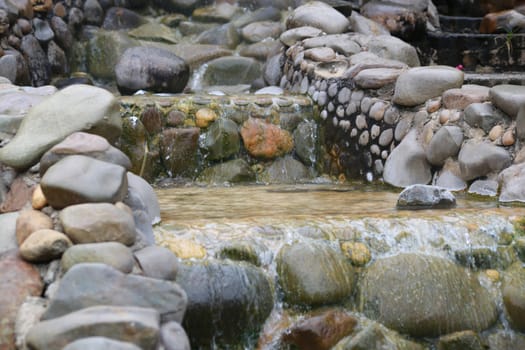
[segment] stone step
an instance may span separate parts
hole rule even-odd
[[[525,85],[525,72],[505,72],[503,73],[465,73],[464,84],[474,84],[492,87],[496,85],[504,84]]]

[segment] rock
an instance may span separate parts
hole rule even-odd
[[[255,80],[260,77],[262,73],[260,64],[252,58],[233,56],[229,56],[227,57],[221,57],[208,62],[208,67],[204,73],[202,82],[205,86],[226,85],[250,84]]]
[[[364,41],[360,42],[361,46],[368,47],[368,51],[382,58],[386,59],[399,61],[404,63],[411,67],[416,67],[420,65],[419,57],[414,47],[398,38],[388,35],[379,35],[375,36],[367,37]]]
[[[160,23],[153,22],[149,22],[142,25],[129,31],[128,34],[131,37],[138,40],[142,40],[148,42],[159,42],[167,44],[175,44],[179,42],[180,38],[173,30],[173,29]],[[150,54],[154,52],[148,52]]]
[[[516,135],[518,139],[523,140],[525,139],[525,103],[523,104],[522,104],[518,111],[518,113],[516,119]]]
[[[400,209],[435,209],[444,208],[448,209],[456,206],[456,200],[454,196],[450,191],[434,186],[416,184],[406,187],[399,195],[396,206]]]
[[[477,333],[470,330],[466,330],[445,335],[439,338],[437,346],[437,350],[482,350],[483,348],[480,338]]]
[[[62,350],[77,350],[96,349],[119,350],[140,350],[140,348],[133,343],[115,340],[109,338],[97,336],[91,336],[79,339],[72,342],[65,346]]]
[[[334,61],[336,57],[336,53],[335,52],[332,48],[328,47],[317,47],[309,49],[308,49],[303,52],[304,54],[304,58],[312,60],[318,62],[330,62]]]
[[[175,280],[177,272],[178,260],[175,254],[168,249],[160,246],[150,246],[139,250],[134,253],[136,259],[144,275],[148,277],[167,280]]]
[[[135,242],[136,236],[135,227],[132,215],[126,211],[121,209],[116,206],[109,203],[87,203],[68,206],[60,212],[59,217],[65,233],[75,244],[109,242],[115,241],[129,246]]]
[[[379,23],[376,22],[361,15],[357,11],[352,11],[351,15],[349,19],[351,24],[351,27],[354,32],[366,35],[390,35],[389,30]]]
[[[30,236],[28,236],[20,246],[20,255],[25,260],[34,263],[46,263],[61,257],[65,250],[73,244],[68,237],[61,232],[49,229],[42,229],[32,233]]]
[[[16,222],[19,215],[17,211],[12,213],[0,214],[0,227],[2,227],[2,232],[0,235],[0,255],[5,252],[14,249],[18,247],[16,236]]]
[[[197,168],[197,161],[198,141],[200,133],[199,128],[168,128],[162,132],[160,140],[160,155],[164,166],[170,177],[183,176],[193,176]]]
[[[146,23],[146,19],[139,15],[135,12],[129,9],[122,7],[110,7],[106,12],[103,23],[101,28],[110,31],[115,31],[119,30],[132,29]]]
[[[307,49],[318,48],[318,49],[325,48],[329,48],[338,53],[346,56],[350,56],[357,53],[361,52],[361,48],[359,44],[355,41],[351,35],[347,34],[331,34],[327,35],[323,35],[304,39],[302,43],[303,48]],[[306,56],[306,50],[305,53]]]
[[[286,302],[295,305],[304,305],[311,306],[335,303],[347,298],[352,294],[354,286],[354,271],[352,266],[343,254],[338,250],[327,244],[318,242],[299,242],[291,244],[285,244],[280,250],[276,259],[277,271]]]
[[[284,55],[280,53],[273,56],[268,59],[264,65],[263,70],[263,78],[266,83],[270,86],[275,86],[279,85],[279,83],[282,77],[282,64]]]
[[[234,25],[230,23],[226,23],[217,27],[213,27],[200,33],[196,39],[196,42],[200,44],[219,45],[225,48],[232,49],[236,48],[240,42],[240,36],[237,30]]]
[[[423,103],[430,99],[440,96],[445,91],[449,89],[461,87],[463,83],[464,73],[457,69],[445,66],[429,66],[427,67],[421,67],[413,68],[401,74],[397,80],[394,93],[393,102],[405,106],[415,106]]]
[[[511,158],[507,150],[505,149],[486,142],[468,141],[462,147],[459,153],[458,158],[462,178],[465,180],[471,180],[488,174],[492,172],[498,172],[507,167],[511,164]]]
[[[525,15],[515,10],[507,10],[503,11],[491,11],[494,13],[487,13],[483,18],[480,25],[479,32],[482,34],[509,33],[514,33],[521,32],[525,27]],[[515,1],[511,1],[512,4]]]
[[[294,9],[286,20],[286,25],[287,29],[295,28],[305,26],[310,26],[321,29],[324,32],[328,34],[337,34],[346,32],[349,29],[350,23],[346,17],[328,4],[318,1],[311,1]],[[323,17],[319,17],[319,13],[323,13]]]
[[[53,224],[52,219],[47,215],[40,211],[34,210],[22,210],[16,221],[16,238],[18,245],[22,245],[26,238],[30,236],[33,232],[44,229],[53,229]]]
[[[73,35],[70,30],[68,26],[63,19],[57,16],[53,16],[50,20],[50,24],[53,31],[55,35],[55,40],[58,45],[64,50],[68,52],[72,49],[73,43]]]
[[[300,27],[289,29],[285,31],[281,34],[279,38],[282,43],[287,46],[291,46],[298,42],[308,38],[316,37],[322,34],[324,32],[320,29],[312,26],[300,26]]]
[[[500,202],[525,202],[525,193],[524,189],[522,185],[524,180],[525,172],[525,163],[519,163],[511,166],[501,172],[498,176],[498,182],[500,183],[501,189],[499,199]]]
[[[202,137],[201,147],[206,150],[206,159],[213,160],[211,161],[226,159],[238,153],[240,149],[240,139],[239,130],[237,124],[230,119],[220,118],[213,122],[206,133]]]
[[[491,104],[487,103],[473,103],[466,108],[464,112],[464,119],[466,123],[473,127],[480,127],[487,133],[497,124],[506,120],[505,116]]]
[[[480,195],[485,196],[490,196],[495,197],[498,193],[498,189],[499,185],[497,181],[491,180],[475,180],[471,185],[468,190],[468,193]]]
[[[255,157],[267,159],[275,158],[283,155],[291,151],[293,147],[293,141],[292,137],[288,131],[280,129],[277,125],[272,124],[260,119],[253,118],[249,118],[243,125],[241,129],[241,135],[244,145],[249,153]]]
[[[12,82],[16,81],[17,77],[17,60],[15,56],[13,55],[3,55],[0,59],[0,77],[4,77],[8,79],[8,80]]]
[[[364,89],[378,89],[386,85],[390,84],[395,83],[402,71],[400,69],[390,68],[372,68],[368,69],[365,69],[359,72],[354,78],[355,83],[360,87]]]
[[[61,266],[64,273],[77,264],[86,263],[102,263],[110,266],[124,273],[130,273],[133,269],[135,261],[132,253],[130,249],[121,243],[117,242],[104,242],[100,243],[77,244],[71,247],[64,252],[61,259]]]
[[[385,182],[397,187],[404,187],[416,184],[428,184],[431,179],[431,172],[430,165],[427,161],[425,151],[417,139],[417,135],[415,131],[411,131],[395,149],[391,153],[386,160],[383,172],[383,177]]]
[[[512,327],[517,330],[523,332],[525,329],[525,297],[524,299],[525,271],[521,262],[519,262],[514,264],[505,272],[502,284],[502,294],[503,300],[507,314],[510,319]]]
[[[16,343],[16,347],[19,349],[27,349],[26,336],[30,329],[39,322],[41,316],[45,311],[47,307],[47,299],[40,297],[34,297],[28,296],[18,310],[15,327]]]
[[[318,131],[317,124],[313,122],[309,121],[302,121],[296,128],[293,133],[293,139],[295,147],[295,152],[298,158],[305,164],[310,166],[316,164],[317,159],[318,145],[317,146],[318,138]]]
[[[189,339],[185,331],[178,322],[169,322],[162,325],[160,333],[160,340],[165,350],[191,350]]]
[[[1,327],[0,348],[5,349],[15,349],[15,322],[18,310],[24,302],[27,296],[41,296],[44,287],[38,270],[32,265],[22,260],[15,249],[0,254],[0,279],[4,282],[0,284],[0,295],[9,296],[8,298],[3,298],[0,304],[0,323]]]
[[[210,261],[195,261],[188,265],[182,264],[178,274],[177,281],[186,292],[188,296],[188,306],[183,325],[190,339],[192,347],[207,346],[213,342],[218,346],[223,346],[239,344],[250,335],[257,334],[273,307],[273,291],[269,280],[262,270],[250,264]]]
[[[203,4],[203,0],[171,0],[167,1],[163,0],[154,0],[153,3],[158,6],[170,12],[181,12],[185,14],[191,14],[194,9]]]
[[[239,55],[246,57],[251,57],[264,62],[264,67],[268,63],[267,59],[277,54],[282,54],[283,48],[283,44],[279,41],[273,38],[269,38],[265,40],[244,46],[239,49]],[[273,85],[278,85],[277,83]]]
[[[312,174],[306,166],[291,156],[288,155],[277,159],[260,175],[260,180],[266,183],[286,183],[291,184],[306,181],[312,177]]]
[[[489,92],[491,102],[498,108],[504,112],[512,119],[516,119],[519,109],[521,105],[525,104],[525,87],[518,85],[498,85],[491,88]]]
[[[9,212],[18,211],[28,206],[31,201],[32,194],[36,185],[33,182],[22,176],[18,176],[11,184],[9,190],[0,206],[0,213],[4,213]]]
[[[85,131],[100,135],[111,141],[116,140],[120,135],[122,129],[118,103],[111,93],[103,89],[86,85],[73,85],[60,91],[36,106],[32,108],[21,124],[17,134],[7,145],[0,149],[0,161],[5,164],[18,169],[26,169],[35,164],[42,155],[50,148],[61,141],[75,131]]]
[[[514,249],[510,247],[501,246],[496,249],[485,247],[474,248],[474,247],[459,249],[454,252],[454,255],[458,263],[466,267],[477,270],[481,269],[485,270],[492,269],[505,269],[516,260],[516,255]]]
[[[219,3],[213,6],[200,7],[194,10],[192,14],[192,20],[199,22],[215,22],[224,23],[229,22],[237,15],[242,12],[240,8],[236,6],[232,5],[228,3]]]
[[[206,128],[218,118],[217,113],[213,110],[209,108],[200,108],[195,114],[195,123],[197,127],[202,128]]]
[[[39,18],[33,18],[32,23],[33,23],[34,33],[35,36],[38,41],[43,44],[53,40],[54,36],[54,33],[51,28],[49,23],[46,21]]]
[[[176,55],[184,59],[191,68],[195,69],[199,67],[203,64],[216,58],[232,55],[232,51],[219,45],[207,44],[190,44],[182,43],[180,44],[174,45],[170,48]]]
[[[366,265],[371,259],[371,253],[368,247],[364,243],[358,242],[352,242],[346,241],[348,242],[342,242],[340,245],[342,251],[348,258],[352,263],[352,265],[361,267]]]
[[[240,28],[245,26],[251,23],[261,21],[281,21],[281,11],[277,8],[273,6],[267,6],[262,8],[256,9],[252,11],[247,11],[239,16],[233,19],[232,22],[236,27]]]
[[[489,88],[484,86],[476,85],[472,85],[466,84],[460,88],[452,89],[445,91],[442,96],[443,105],[448,109],[458,109],[463,110],[473,103],[481,103],[489,100]]]
[[[457,156],[464,139],[463,130],[457,126],[448,126],[448,125],[440,128],[433,136],[427,148],[426,155],[428,162],[433,165],[442,166],[447,158]]]
[[[487,341],[489,350],[509,350],[520,349],[525,347],[525,336],[520,333],[505,331],[507,330],[500,330],[492,334],[487,337]]]
[[[184,60],[169,51],[160,48],[150,47],[134,47],[128,49],[123,53],[115,67],[115,72],[117,84],[120,92],[127,94],[131,94],[138,90],[147,90],[155,92],[161,92],[178,93],[183,91],[189,79],[189,67]]]
[[[55,208],[60,209],[70,205],[93,202],[108,202],[113,203],[123,200],[127,193],[128,188],[127,184],[126,169],[120,166],[80,155],[73,155],[64,158],[49,168],[41,180],[40,185],[45,196],[50,205]]]
[[[64,275],[55,294],[51,299],[49,306],[42,318],[44,320],[50,320],[87,307],[100,305],[115,306],[133,306],[156,309],[160,314],[162,322],[174,321],[181,322],[185,312],[187,300],[185,292],[174,282],[133,275],[127,275],[107,265],[98,263],[76,264]]]
[[[269,38],[278,38],[283,31],[283,27],[281,23],[272,21],[262,21],[258,22],[253,22],[249,24],[242,28],[241,33],[244,40],[254,43],[265,40]]]
[[[26,59],[29,70],[32,85],[36,86],[40,86],[48,84],[51,78],[51,68],[45,52],[37,39],[32,33],[21,38],[20,50]]]
[[[293,344],[301,349],[306,349],[329,350],[344,337],[352,333],[358,322],[356,318],[341,310],[337,309],[333,309],[314,316],[308,317],[301,320],[285,331],[282,339],[284,343]]]
[[[407,253],[377,260],[369,266],[359,286],[359,303],[361,311],[367,316],[390,328],[414,337],[434,337],[466,329],[480,331],[489,328],[497,319],[497,309],[489,291],[482,287],[475,275],[443,258]]]
[[[207,168],[200,174],[198,180],[204,182],[215,184],[232,183],[251,182],[255,182],[256,176],[254,172],[246,161],[242,159],[235,159],[220,163]]]
[[[27,336],[27,341],[29,348],[37,350],[62,348],[73,341],[83,338],[97,336],[133,343],[143,349],[156,349],[159,333],[159,312],[150,308],[127,306],[116,306],[104,305],[88,307],[53,319],[45,320],[39,323],[30,330]]]
[[[86,0],[83,6],[83,10],[85,18],[86,23],[89,24],[99,26],[103,23],[104,17],[104,10],[97,0]]]
[[[149,225],[157,224],[161,220],[160,205],[155,191],[149,183],[141,177],[127,171],[128,193],[123,202],[132,209],[135,219],[136,226],[137,224],[136,211],[141,212],[142,211],[146,213]]]
[[[74,132],[59,143],[54,146],[45,153],[40,160],[40,175],[43,176],[49,167],[53,165],[65,157],[73,154],[80,155],[84,155],[92,158],[119,165],[127,169],[131,169],[131,161],[124,153],[117,148],[113,146],[104,138],[100,136],[83,132]]]
[[[221,247],[219,252],[216,254],[219,259],[228,259],[236,261],[245,261],[259,267],[263,265],[268,264],[273,257],[272,254],[266,246],[255,241],[236,242],[233,241],[227,242]]]

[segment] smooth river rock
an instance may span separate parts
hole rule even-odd
[[[505,169],[499,174],[498,178],[501,188],[499,199],[500,202],[525,202],[525,187],[523,186],[525,179],[525,163],[520,163],[511,166]]]
[[[63,348],[63,350],[79,350],[94,349],[117,350],[141,350],[141,348],[134,344],[126,341],[126,342],[116,340],[105,337],[95,336],[91,336],[79,339],[72,342]]]
[[[513,328],[521,332],[525,332],[525,269],[520,261],[519,262],[514,264],[505,272],[502,284],[502,295],[505,308],[512,324]]]
[[[447,125],[440,128],[433,136],[428,146],[426,153],[426,157],[430,164],[442,167],[448,157],[454,157],[458,154],[464,138],[463,131],[460,127]]]
[[[498,314],[496,304],[488,290],[481,286],[475,274],[466,270],[443,258],[432,256],[409,253],[403,253],[398,255],[381,259],[369,266],[359,285],[359,309],[368,317],[378,321],[390,328],[415,337],[433,337],[463,330],[481,331],[490,327],[497,319]]]
[[[405,188],[399,195],[396,206],[400,209],[428,209],[451,208],[455,207],[456,203],[456,200],[454,196],[449,190],[434,186],[417,184]]]
[[[65,235],[59,231],[47,229],[43,229],[34,232],[29,236],[27,238],[20,247],[20,255],[24,260],[35,263],[45,263],[61,257],[62,255],[72,244],[71,240]]]
[[[84,131],[100,135],[111,141],[116,140],[121,134],[122,124],[119,110],[120,106],[112,94],[106,90],[97,87],[79,84],[68,87],[58,92],[41,103],[32,108],[22,122],[16,135],[7,145],[0,149],[0,162],[18,169],[26,169],[38,162],[42,154],[74,132],[79,131]]]
[[[515,119],[518,113],[519,107],[525,103],[525,86],[517,85],[503,84],[505,85],[498,85],[491,88],[489,92],[491,102],[498,108],[500,109],[513,119]]]
[[[64,273],[68,271],[72,267],[77,264],[84,263],[102,263],[110,266],[124,273],[130,273],[133,269],[135,261],[132,251],[128,247],[121,243],[117,242],[103,242],[101,243],[95,243],[77,244],[67,249],[61,257],[61,266]]]
[[[328,34],[338,34],[348,31],[350,24],[349,20],[342,14],[329,5],[319,1],[312,1],[298,7],[290,14],[286,20],[286,25],[287,29],[305,26],[309,26],[317,28]],[[318,15],[322,12],[322,16]]]
[[[509,153],[505,148],[499,147],[491,143],[485,142],[469,141],[464,144],[459,152],[458,159],[462,178],[465,180],[471,180],[481,176],[484,176],[493,172],[497,172],[507,167],[511,164],[511,157]]]

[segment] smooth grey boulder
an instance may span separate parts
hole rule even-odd
[[[322,34],[324,32],[320,29],[312,26],[301,26],[295,28],[289,29],[285,31],[280,35],[279,39],[284,45],[288,46],[292,46],[297,42],[309,38],[316,37]]]
[[[141,350],[141,348],[136,345],[132,343],[115,340],[109,338],[103,337],[90,336],[90,337],[83,338],[73,341],[63,348],[63,350],[87,350],[91,349],[96,350],[96,349],[115,350]]]
[[[230,119],[224,118],[219,118],[212,123],[206,132],[202,136],[201,148],[205,150],[206,154],[205,155],[206,159],[213,160],[211,161],[226,159],[238,153],[240,149],[240,137],[238,125]]]
[[[487,142],[469,141],[464,143],[459,153],[458,158],[462,178],[465,180],[471,180],[494,172],[498,172],[510,165],[512,160],[508,151],[503,148]]]
[[[94,243],[78,244],[71,247],[64,252],[61,259],[61,266],[64,273],[68,271],[74,265],[82,263],[102,263],[110,266],[124,273],[130,273],[133,269],[135,261],[134,260],[133,254],[129,248],[121,243],[117,242],[104,242],[100,243]]]
[[[520,106],[516,119],[516,135],[518,139],[523,140],[525,139],[525,103],[524,103]]]
[[[176,278],[178,267],[178,260],[176,255],[168,249],[160,246],[149,246],[134,252],[135,257],[144,275],[148,277],[167,280],[175,280]]]
[[[493,180],[475,180],[471,185],[468,190],[468,193],[473,194],[485,196],[490,196],[495,197],[498,193],[498,189],[499,185],[497,181]]]
[[[444,91],[454,88],[458,88],[462,86],[464,77],[464,73],[457,69],[446,66],[429,66],[425,67],[418,67],[410,69],[399,76],[396,82],[393,100],[394,103],[405,106],[415,106],[423,103],[430,99],[441,96]]]
[[[83,338],[96,336],[109,338],[134,344],[143,349],[156,349],[160,328],[159,322],[160,318],[158,311],[150,308],[127,306],[116,306],[102,305],[89,307],[58,317],[42,321],[29,330],[26,340],[30,349],[40,350],[61,349],[71,342]]]
[[[160,280],[141,276],[125,274],[107,265],[98,263],[86,263],[75,265],[63,276],[56,292],[50,300],[48,308],[42,317],[43,320],[53,319],[87,307],[103,305],[112,306],[132,306],[155,309],[159,312],[162,322],[176,321],[180,323],[184,316],[187,303],[187,296],[183,289],[177,284],[171,281]]]
[[[160,205],[155,191],[149,183],[141,177],[127,171],[128,193],[123,202],[131,208],[135,215],[135,211],[144,211],[147,215],[149,224],[153,225],[161,221],[160,209]],[[135,222],[137,225],[137,218],[135,218]]]
[[[202,83],[206,86],[227,85],[250,84],[262,75],[262,68],[261,64],[252,58],[236,56],[228,56],[214,59],[208,62],[208,66],[203,74]]]
[[[394,330],[415,337],[434,337],[466,329],[481,331],[490,327],[497,319],[498,313],[496,304],[489,291],[480,285],[476,275],[446,259],[439,257],[409,253],[403,253],[398,255],[376,260],[373,264],[368,267],[359,284],[358,301],[359,308],[366,316],[377,321]]]
[[[433,185],[443,188],[447,189],[450,191],[461,191],[467,188],[467,183],[459,176],[454,172],[447,169],[442,169],[438,174],[434,181],[433,180]]]
[[[328,34],[330,35],[325,35],[309,38],[303,40],[302,45],[305,49],[318,48],[327,47],[338,53],[348,56],[361,52],[361,48],[359,44],[354,41],[351,35],[347,34]]]
[[[245,160],[239,158],[217,164],[207,168],[200,174],[198,180],[204,182],[214,184],[232,183],[249,182],[255,182],[256,178],[256,174],[250,166]]]
[[[464,110],[464,121],[472,127],[478,127],[482,129],[485,133],[489,133],[492,128],[497,124],[502,122],[506,119],[503,114],[490,103],[473,103]],[[517,128],[518,136],[519,132]]]
[[[295,148],[295,153],[304,164],[309,166],[315,164],[318,158],[317,149],[318,132],[317,123],[310,121],[302,121],[293,132],[293,137]]]
[[[525,103],[525,86],[517,85],[504,84],[492,87],[489,92],[490,99],[493,104],[498,108],[507,114],[510,118],[515,119],[518,113],[519,108]]]
[[[390,32],[383,25],[365,17],[361,15],[356,11],[352,11],[351,15],[349,18],[351,25],[352,31],[358,33],[366,35],[390,35]]]
[[[129,212],[109,203],[87,203],[68,206],[60,212],[59,218],[65,233],[75,244],[109,242],[118,242],[128,246],[136,242],[136,234],[133,216]]]
[[[118,201],[122,201],[126,195],[128,190],[128,186],[126,174],[126,169],[121,166],[94,159],[83,155],[73,155],[64,158],[49,168],[42,178],[40,183],[43,192],[49,204],[56,209],[60,209],[70,205],[93,202],[107,202],[114,203]]]
[[[411,67],[416,67],[420,66],[419,58],[416,49],[411,45],[396,37],[388,35],[379,35],[375,36],[364,36],[364,39],[360,42],[361,46],[365,46],[368,48],[368,52],[375,54],[384,59],[399,61],[404,63]]]
[[[312,174],[308,168],[302,163],[289,155],[276,159],[260,176],[260,180],[269,183],[295,183],[308,180],[312,178]]]
[[[498,177],[498,182],[500,183],[501,189],[499,199],[500,202],[525,202],[525,186],[523,186],[525,179],[525,163],[520,163],[511,166],[501,172]]]
[[[395,83],[397,79],[402,72],[402,69],[390,68],[372,68],[368,69],[365,69],[359,72],[354,78],[355,81],[358,86],[364,89],[378,89],[386,85]]]
[[[336,10],[331,6],[325,3],[318,1],[311,1],[294,9],[286,20],[286,25],[287,29],[305,26],[309,26],[321,29],[324,32],[328,34],[337,34],[347,32],[349,28],[350,24],[349,20],[341,13]],[[324,15],[319,16],[320,12]]]
[[[111,142],[115,141],[120,136],[122,129],[122,123],[120,115],[120,106],[112,94],[106,90],[93,86],[77,84],[63,89],[32,108],[22,122],[16,135],[7,145],[0,149],[0,162],[18,169],[26,169],[35,164],[46,151],[74,132],[83,131],[103,136]]]
[[[418,141],[416,131],[414,130],[406,135],[402,141],[392,152],[386,160],[383,172],[383,177],[385,182],[397,187],[404,187],[416,184],[428,184],[431,180],[431,167],[426,158],[426,154],[422,146]]]
[[[294,305],[311,306],[336,303],[349,298],[354,290],[354,269],[349,261],[340,250],[326,243],[318,242],[298,242],[291,244],[286,244],[280,250],[276,258],[277,272],[286,302]]]
[[[160,333],[160,341],[166,350],[191,350],[189,339],[185,331],[179,323],[172,321],[162,325]]]
[[[521,332],[525,331],[525,269],[520,261],[512,265],[505,271],[502,286],[502,293],[503,301],[507,314],[509,317],[513,328]]]
[[[189,67],[184,60],[170,51],[164,49],[153,47],[133,47],[124,51],[115,67],[116,82],[120,92],[124,94],[131,94],[141,89],[156,92],[161,92],[178,93],[183,91],[189,79]]]
[[[446,209],[456,207],[456,200],[453,194],[448,190],[434,186],[417,184],[405,188],[399,195],[396,205],[398,209]]]
[[[426,157],[430,164],[438,166],[442,166],[447,158],[457,156],[464,138],[463,131],[459,126],[443,126],[433,136],[428,146],[426,153]]]

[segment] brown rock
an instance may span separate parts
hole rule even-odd
[[[474,85],[465,85],[460,88],[451,89],[444,92],[442,97],[443,101],[444,107],[448,109],[458,109],[462,110],[469,106],[470,104],[475,103],[481,103],[489,100],[489,88],[484,86]]]
[[[490,13],[484,16],[481,22],[479,30],[481,34],[506,33],[514,32],[518,32],[525,28],[525,15],[522,14],[514,10],[507,10],[503,11]]]
[[[342,242],[341,245],[341,249],[345,255],[349,258],[354,266],[363,266],[367,264],[371,259],[371,253],[368,247],[364,244],[360,242]]]
[[[500,125],[496,125],[490,130],[489,135],[489,139],[492,141],[494,141],[498,139],[503,136],[504,131],[503,127]]]
[[[51,0],[31,0],[32,5],[35,12],[40,12],[45,13],[49,12],[52,8],[53,6],[53,1]]]
[[[47,205],[47,200],[41,188],[40,184],[38,184],[35,188],[33,192],[32,199],[32,205],[33,209],[38,210],[42,209],[43,208]]]
[[[35,263],[44,263],[61,257],[65,250],[71,246],[72,242],[67,236],[60,232],[49,229],[43,229],[34,232],[20,245],[20,255],[24,260]]]
[[[22,17],[28,19],[32,19],[34,14],[32,6],[32,2],[28,0],[10,0],[11,4],[15,5],[19,12],[19,17]]]
[[[291,151],[294,144],[291,136],[289,132],[281,129],[276,125],[267,122],[260,119],[250,118],[242,125],[241,134],[245,147],[252,156],[268,159],[272,159],[283,155]]]
[[[61,18],[63,18],[66,16],[67,12],[65,7],[63,3],[61,2],[59,2],[55,4],[54,8],[54,12],[55,16],[57,16]]]
[[[196,112],[195,119],[196,126],[200,128],[205,128],[207,127],[214,121],[218,118],[216,113],[212,110],[208,108],[201,108]]]
[[[3,283],[0,283],[0,293],[1,297],[0,308],[0,349],[4,349],[8,350],[15,349],[15,333],[14,331],[16,318],[18,310],[28,296],[41,296],[43,289],[43,284],[38,270],[32,265],[22,260],[18,255],[17,250],[11,250],[0,255],[0,279]]]
[[[509,129],[503,134],[502,139],[502,144],[505,146],[510,146],[514,144],[515,142],[515,138],[513,129]]]
[[[168,128],[163,131],[160,138],[160,151],[164,166],[170,175],[174,177],[179,176],[191,176],[193,175],[197,165],[196,158],[199,145],[198,146],[198,141],[200,133],[200,128]]]
[[[51,218],[45,214],[39,211],[35,210],[25,210],[20,213],[17,219],[16,224],[16,236],[19,247],[24,242],[29,235],[36,231],[44,229],[53,229],[53,223]]]
[[[142,115],[141,120],[144,126],[149,133],[153,135],[159,132],[162,128],[162,116],[160,110],[153,106],[149,106],[144,109]]]
[[[21,177],[19,177],[14,180],[12,184],[9,192],[8,192],[4,201],[0,207],[0,213],[11,212],[21,210],[26,204],[30,202],[35,185],[27,182]]]

